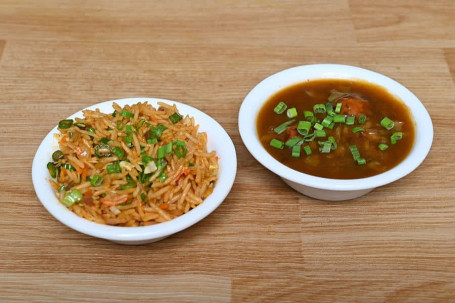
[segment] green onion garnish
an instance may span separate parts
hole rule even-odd
[[[99,142],[104,144],[108,144],[110,141],[111,140],[105,137],[104,137],[100,139]]]
[[[314,125],[314,129],[317,130],[321,130],[325,127],[323,125],[319,123],[315,123]]]
[[[335,109],[335,113],[340,113],[341,112],[342,104],[340,101],[338,104],[337,102]]]
[[[381,121],[380,123],[385,129],[390,130],[394,127],[394,122],[390,119],[388,117],[384,117]]]
[[[346,117],[345,115],[337,114],[333,116],[333,122],[338,123],[345,123],[346,121]],[[339,104],[341,104],[340,102]]]
[[[364,131],[364,128],[360,127],[354,127],[353,129],[352,127],[352,132],[355,133]]]
[[[292,157],[300,157],[301,149],[301,145],[295,145],[292,147],[292,151],[291,153]]]
[[[124,184],[120,186],[120,189],[123,190],[134,188],[138,185],[137,184],[129,175],[126,176],[127,184]]]
[[[319,149],[320,152],[323,153],[329,153],[332,149],[332,142],[328,141],[323,141],[325,142],[320,142],[318,143],[322,146]]]
[[[125,133],[129,135],[130,134],[133,132],[133,129],[131,125],[129,124],[127,124],[126,127]]]
[[[350,145],[349,148],[353,157],[353,158],[356,162],[359,157],[360,159],[360,153],[356,145]]]
[[[123,159],[124,155],[124,152],[122,148],[118,147],[115,147],[112,149],[112,153],[120,159]]]
[[[355,116],[347,116],[346,119],[346,125],[354,125],[355,123]]]
[[[280,134],[284,132],[285,130],[286,132],[287,127],[291,125],[291,124],[295,122],[295,119],[293,119],[288,121],[287,121],[278,126],[274,128],[274,131],[278,134]]]
[[[271,146],[278,149],[283,149],[285,144],[283,144],[285,143],[279,140],[274,138],[270,142],[270,146]]]
[[[326,137],[326,132],[323,130],[315,130],[314,132],[314,136],[317,138],[321,138]]]
[[[329,127],[330,125],[333,121],[333,117],[331,116],[326,116],[321,123],[323,127],[324,126],[325,127]]]
[[[274,112],[277,114],[281,114],[287,109],[287,105],[283,102],[279,102],[274,109]]]
[[[90,127],[86,130],[93,133],[97,133],[96,132],[95,128],[91,127]]]
[[[58,128],[63,129],[67,129],[72,126],[73,122],[73,120],[71,119],[65,119],[67,120],[63,120],[59,121],[58,126]]]
[[[398,140],[401,140],[403,136],[403,133],[401,132],[396,132],[392,134],[390,138],[391,144],[396,144]]]
[[[327,104],[326,102],[326,111],[329,116],[333,116],[335,114],[334,111],[332,103],[328,102]]]
[[[304,136],[308,135],[311,128],[311,122],[309,121],[299,121],[297,128],[298,133],[299,133]]]
[[[366,163],[366,159],[364,158],[359,158],[356,160],[358,165],[365,165]]]
[[[382,151],[386,150],[389,146],[386,144],[382,143],[378,145],[378,148]]]
[[[175,112],[175,113],[169,116],[169,120],[174,124],[181,120],[182,120],[183,117],[177,112]]]
[[[142,192],[140,196],[142,201],[145,202],[147,200],[147,196],[143,191],[143,194]]]
[[[79,190],[75,189],[67,192],[66,192],[61,200],[62,203],[69,207],[73,205],[75,203],[81,201],[83,196],[81,192]]]
[[[359,124],[363,124],[365,123],[367,118],[366,115],[362,114],[360,114],[358,118],[358,122]]]
[[[123,140],[128,147],[132,147],[133,137],[134,136],[131,135],[123,137]]]
[[[110,174],[117,173],[121,173],[122,171],[119,161],[116,161],[116,162],[108,164],[106,167],[107,172]]]
[[[96,175],[91,178],[90,183],[92,186],[97,187],[101,185],[103,181],[103,177],[100,175]]]
[[[314,117],[314,116],[313,112],[309,111],[304,111],[304,116],[305,120],[310,121],[312,121]]]
[[[297,116],[298,115],[297,111],[295,107],[291,108],[290,107],[287,111],[287,114],[288,118],[293,118]]]
[[[326,106],[323,104],[315,104],[313,107],[313,112],[316,113],[325,113],[326,111]]]
[[[331,150],[336,150],[337,148],[337,143],[333,136],[329,136],[331,137],[328,137],[328,141],[331,142],[332,146],[331,144]]]
[[[285,145],[289,147],[293,147],[294,146],[300,142],[303,141],[302,138],[300,138],[296,136],[291,138],[285,142]]]
[[[134,115],[134,113],[130,111],[126,110],[123,110],[120,112],[121,116],[128,118],[132,118]]]
[[[312,154],[312,151],[310,146],[309,145],[305,145],[303,148],[305,153],[307,156]]]
[[[165,181],[168,177],[168,175],[164,172],[159,176],[159,180],[161,183]]]

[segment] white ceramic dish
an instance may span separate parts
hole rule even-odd
[[[216,150],[219,160],[219,167],[218,180],[212,194],[204,200],[204,203],[187,213],[170,221],[146,227],[117,227],[93,223],[76,215],[59,202],[53,190],[48,181],[50,177],[46,165],[51,159],[52,152],[58,149],[58,144],[53,135],[59,132],[55,126],[41,143],[34,158],[32,168],[32,177],[35,190],[39,199],[44,206],[57,220],[71,228],[85,234],[123,244],[142,244],[160,240],[185,229],[198,222],[210,214],[221,204],[232,188],[236,173],[237,165],[236,152],[232,140],[220,124],[206,114],[193,107],[178,102],[160,99],[148,98],[129,98],[98,103],[85,109],[93,110],[97,108],[102,112],[109,113],[113,111],[112,105],[114,101],[122,107],[128,104],[133,104],[146,101],[157,108],[157,101],[176,105],[181,114],[194,117],[200,132],[206,132],[208,136],[208,150]],[[82,117],[81,110],[68,118]]]
[[[316,64],[291,68],[277,73],[267,78],[254,87],[245,98],[239,110],[238,126],[242,140],[253,157],[268,169],[278,175],[291,187],[303,194],[317,199],[334,201],[352,199],[363,195],[380,186],[390,183],[407,175],[419,166],[427,155],[431,147],[433,138],[433,127],[431,119],[426,109],[416,96],[401,84],[381,74],[358,67],[334,64]],[[257,135],[256,124],[257,115],[264,102],[277,92],[286,87],[309,80],[322,79],[338,79],[355,79],[362,80],[377,84],[385,88],[404,102],[410,109],[416,124],[416,138],[411,151],[407,158],[397,166],[381,174],[363,179],[343,180],[316,177],[296,171],[282,164],[271,156],[263,147]]]

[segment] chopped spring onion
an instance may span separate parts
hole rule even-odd
[[[270,142],[270,146],[271,146],[278,149],[283,149],[285,144],[283,144],[285,143],[279,140],[274,138]]]
[[[353,133],[362,132],[364,131],[364,128],[360,127],[356,127],[352,128],[352,131]]]
[[[110,141],[111,140],[105,137],[104,137],[102,138],[101,138],[99,142],[104,144],[108,144]]]
[[[122,171],[119,161],[116,161],[116,162],[108,164],[106,167],[107,172],[110,174],[117,173],[121,173]]]
[[[287,106],[284,102],[279,102],[274,109],[274,111],[276,114],[280,114],[284,113],[285,110],[286,112]]]
[[[350,145],[349,148],[350,150],[354,160],[356,161],[358,161],[356,160],[360,158],[360,153],[356,145]]]
[[[81,192],[79,190],[75,189],[74,190],[70,190],[66,192],[61,200],[62,203],[69,207],[73,205],[75,203],[81,201],[83,196]]]
[[[346,121],[346,117],[345,115],[337,114],[333,116],[333,122],[338,123],[345,123]],[[340,102],[339,104],[341,104]]]
[[[123,159],[125,153],[124,152],[122,148],[118,147],[115,147],[112,149],[112,153],[120,159],[120,160]]]
[[[129,135],[130,134],[133,132],[133,128],[132,125],[128,124],[127,123],[125,133]]]
[[[309,121],[299,121],[297,128],[298,133],[304,136],[308,135],[311,128],[311,122]]]
[[[124,184],[120,186],[120,189],[123,190],[134,188],[138,185],[137,184],[128,174],[126,177],[127,180],[127,184]]]
[[[52,154],[52,158],[54,161],[58,161],[58,160],[63,158],[64,156],[63,152],[59,150],[57,150]]]
[[[309,111],[304,111],[304,116],[305,120],[310,121],[312,121],[314,117],[314,116],[313,112]]]
[[[292,147],[303,141],[301,138],[296,136],[291,138],[285,142],[285,145],[289,147]]]
[[[48,162],[47,164],[47,168],[51,177],[54,178],[58,177],[57,176],[57,169],[53,162]]]
[[[365,165],[366,163],[366,159],[364,158],[358,158],[357,160],[357,164],[360,165]]]
[[[392,134],[390,138],[391,144],[396,144],[398,140],[401,140],[403,136],[403,133],[401,132],[396,132]]]
[[[290,108],[287,110],[287,114],[288,118],[293,118],[297,117],[298,113],[297,114],[297,110],[294,106],[293,108]]]
[[[175,113],[169,116],[169,120],[174,124],[180,121],[180,119],[181,121],[183,117],[177,112],[175,112]]]
[[[328,141],[323,141],[325,142],[320,142],[318,143],[322,146],[319,149],[320,152],[323,153],[329,153],[332,149],[332,142]]]
[[[103,181],[103,177],[100,175],[96,175],[91,178],[90,183],[92,186],[97,187],[101,185]]]
[[[336,150],[338,145],[337,144],[337,143],[333,136],[329,136],[331,137],[328,137],[328,141],[332,143],[331,150]]]
[[[135,123],[134,127],[138,130],[143,126],[146,121],[144,120],[146,119],[140,119]]]
[[[96,132],[95,128],[91,127],[90,127],[86,130],[93,133],[97,133]]]
[[[388,117],[384,117],[381,121],[380,123],[385,129],[390,130],[394,127],[394,122],[390,119]]]
[[[157,139],[161,138],[162,134],[167,128],[167,127],[161,124],[160,124],[155,127],[151,127],[149,133],[149,138],[157,138]]]
[[[309,145],[305,145],[303,148],[304,151],[307,156],[312,154],[312,151],[310,146]]]
[[[164,172],[159,176],[159,180],[162,184],[162,182],[166,182],[165,181],[168,177],[168,175]]]
[[[147,200],[147,196],[143,191],[143,194],[142,192],[140,196],[142,201],[145,202]]]
[[[321,130],[325,127],[323,125],[319,123],[315,123],[314,125],[314,129],[317,130]]]
[[[291,125],[291,124],[295,122],[295,119],[294,119],[287,121],[278,126],[274,128],[275,133],[280,134],[284,132],[285,130],[286,132],[287,127]]]
[[[112,152],[112,151],[111,147],[107,144],[97,144],[95,147],[95,156],[99,158],[106,157],[107,157],[111,156]]]
[[[321,123],[323,127],[324,126],[325,127],[329,127],[330,125],[333,121],[333,117],[331,116],[326,116]]]
[[[362,114],[360,114],[358,118],[358,122],[359,124],[363,124],[365,123],[367,118],[366,115]]]
[[[292,154],[291,152],[292,157],[298,157],[296,158],[300,157],[301,149],[301,145],[294,145],[292,148]]]
[[[132,141],[133,143],[133,137],[134,136],[131,135],[123,137],[123,140],[125,144],[129,147],[132,147],[133,146]]]
[[[342,104],[340,101],[338,104],[337,102],[335,109],[335,113],[337,113],[337,114],[341,112]]]
[[[355,116],[347,116],[346,119],[346,125],[354,125],[355,123]]]
[[[86,124],[84,123],[77,122],[79,123],[74,123],[74,125],[81,129],[85,129],[86,128]]]
[[[157,144],[158,143],[158,139],[156,138],[149,138],[148,140],[147,138],[147,143],[150,144]]]
[[[326,111],[329,116],[333,116],[335,114],[332,103],[328,102],[327,104],[326,102]]]
[[[325,113],[326,111],[326,106],[323,104],[315,104],[313,107],[313,112],[316,113]]]
[[[378,145],[378,148],[382,151],[386,150],[389,146],[386,144],[382,143]]]
[[[314,136],[317,138],[321,138],[326,137],[326,132],[323,130],[315,130],[314,132]]]
[[[58,126],[58,128],[63,129],[67,129],[71,127],[73,123],[73,120],[71,119],[65,119],[67,120],[63,120],[59,121]]]
[[[134,115],[134,113],[130,111],[126,110],[123,110],[120,112],[121,116],[122,116],[126,118],[132,118]]]

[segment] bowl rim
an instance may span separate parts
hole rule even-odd
[[[199,125],[199,132],[206,132],[208,139],[208,150],[216,150],[219,160],[219,168],[217,185],[211,195],[206,198],[202,204],[187,213],[169,221],[148,226],[134,227],[120,227],[101,224],[90,221],[73,213],[58,201],[53,190],[48,181],[50,177],[45,165],[51,158],[51,153],[59,146],[53,136],[58,132],[57,125],[47,134],[37,149],[32,165],[32,180],[37,196],[42,204],[52,216],[65,225],[77,231],[91,236],[108,240],[129,243],[127,242],[143,241],[164,238],[187,228],[203,219],[211,213],[222,203],[229,193],[233,185],[237,169],[237,158],[234,144],[225,129],[213,118],[196,108],[180,102],[160,98],[140,97],[117,99],[98,103],[82,109],[67,118],[68,119],[82,116],[82,111],[100,109],[101,112],[113,112],[112,105],[115,102],[122,107],[128,105],[146,101],[155,106],[160,102],[176,105],[181,114],[194,117],[195,123]]]
[[[414,170],[423,162],[430,150],[433,139],[433,125],[429,113],[419,99],[408,89],[400,83],[384,75],[361,67],[339,64],[322,63],[298,66],[283,70],[269,76],[260,82],[246,95],[239,109],[238,126],[241,138],[246,147],[253,157],[265,167],[286,180],[310,187],[329,190],[345,191],[369,189],[388,184],[405,176]],[[416,133],[414,144],[408,156],[399,164],[386,172],[370,177],[354,179],[334,179],[318,177],[296,171],[284,165],[270,155],[264,148],[260,142],[257,134],[256,125],[257,116],[262,104],[278,91],[294,84],[316,79],[348,79],[365,81],[379,85],[385,88],[393,95],[397,97],[407,105],[414,120]]]

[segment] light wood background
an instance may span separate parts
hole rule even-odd
[[[140,1],[0,0],[0,302],[124,302],[130,299],[137,302],[455,302],[455,165],[453,153],[455,146],[455,0],[410,1],[311,0],[305,1],[214,1],[194,0]],[[42,139],[59,120],[87,106],[107,100],[139,96],[157,97],[180,101],[201,109],[219,121],[234,141],[238,157],[238,174],[231,193],[216,211],[198,224],[161,242],[140,246],[122,246],[75,232],[55,220],[38,201],[32,185],[31,168],[33,157]],[[310,63],[339,63],[359,66],[382,73],[403,83],[420,98],[432,116],[435,134],[432,150],[422,165],[406,178],[352,201],[333,203],[317,201],[298,194],[253,159],[241,141],[237,127],[238,110],[244,97],[262,79],[282,69]]]

